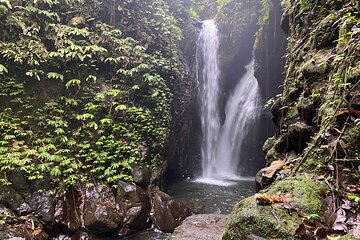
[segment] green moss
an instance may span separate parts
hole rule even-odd
[[[294,234],[297,228],[302,221],[295,212],[291,212],[276,204],[268,206],[262,206],[257,204],[255,195],[243,200],[235,206],[222,236],[222,240],[261,239],[295,239]],[[282,194],[290,194],[292,197],[292,204],[308,214],[321,214],[322,208],[321,193],[322,187],[308,178],[302,176],[285,179],[276,182],[269,188],[262,191],[264,193],[281,195]]]
[[[266,192],[270,194],[278,194],[291,193],[292,198],[294,206],[298,207],[303,211],[308,214],[320,214],[322,210],[322,205],[321,194],[323,189],[321,185],[308,178],[303,176],[298,176],[300,177],[295,177],[282,180],[274,183]]]

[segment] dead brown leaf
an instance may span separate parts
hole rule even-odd
[[[44,230],[42,228],[38,228],[34,230],[33,229],[32,234],[33,236],[37,236]]]
[[[358,110],[343,108],[344,109],[340,109],[336,115],[336,117],[341,117],[346,115],[350,115],[356,118],[360,118],[360,111]]]
[[[276,172],[282,168],[286,163],[286,161],[284,160],[280,160],[272,162],[270,166],[263,169],[262,177],[272,178]]]
[[[277,203],[290,202],[291,200],[292,199],[290,194],[280,195],[269,195],[265,193],[266,194],[257,194],[256,196],[256,200],[257,200],[259,205],[271,205]]]

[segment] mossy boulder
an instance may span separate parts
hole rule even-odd
[[[236,205],[228,221],[224,232],[221,239],[226,240],[257,239],[295,239],[294,233],[302,221],[295,211],[290,211],[286,209],[280,204],[276,204],[263,206],[258,204],[255,195],[243,200]],[[263,193],[280,195],[285,194],[290,194],[292,199],[290,204],[307,214],[321,214],[323,207],[322,198],[321,196],[323,187],[309,178],[302,176],[284,179],[276,182],[269,188],[260,192]]]

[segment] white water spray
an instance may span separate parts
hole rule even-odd
[[[220,73],[218,59],[219,40],[217,28],[213,20],[208,20],[203,22],[203,27],[199,35],[199,38],[197,44],[197,69],[201,103],[201,117],[203,140],[201,147],[202,160],[203,176],[205,178],[212,178],[214,167],[215,169],[217,163],[216,154],[216,149],[220,126],[218,106],[219,96],[219,85],[218,87]]]
[[[201,105],[201,117],[203,140],[201,147],[201,153],[203,173],[201,179],[196,180],[200,182],[219,185],[228,185],[232,184],[231,180],[238,180],[245,179],[238,175],[241,148],[250,128],[253,123],[260,115],[260,98],[258,82],[254,76],[254,60],[246,66],[246,72],[243,76],[227,101],[225,112],[226,116],[224,124],[221,127],[219,116],[220,112],[219,105],[219,81],[220,73],[218,59],[219,40],[217,28],[213,20],[206,20],[203,24],[197,44],[197,77],[199,85],[199,93]]]

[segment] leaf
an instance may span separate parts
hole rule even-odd
[[[64,78],[63,75],[55,72],[49,72],[47,75],[47,76],[50,80],[50,78],[56,79],[60,79],[62,82]]]
[[[30,70],[26,72],[26,75],[32,77],[33,77],[37,80],[40,81],[40,77],[37,72],[36,70]]]
[[[263,169],[262,171],[262,175],[263,177],[272,178],[276,172],[282,168],[286,163],[286,161],[284,160],[280,160],[272,162],[270,166]]]
[[[67,89],[72,86],[78,86],[76,87],[80,88],[81,80],[79,79],[72,79],[68,81],[65,86],[66,86]]]
[[[132,87],[133,90],[138,90],[139,89],[139,85],[135,85],[133,86]]]
[[[115,109],[115,111],[120,111],[128,109],[127,108],[127,106],[125,105],[118,105]]]
[[[51,175],[56,177],[61,175],[61,172],[58,166],[55,166],[50,172]]]
[[[9,9],[12,9],[12,6],[9,0],[0,0],[0,3],[3,3],[5,5],[7,5],[5,6]]]
[[[256,196],[256,200],[257,200],[259,205],[271,205],[277,203],[290,202],[292,199],[290,194],[280,195],[269,195],[265,193],[263,194],[257,194]]]
[[[43,230],[42,228],[38,228],[32,231],[32,236],[37,236],[44,231]]]
[[[93,75],[89,75],[85,80],[86,81],[93,81],[91,82],[96,83],[97,77]]]
[[[8,71],[6,67],[4,65],[0,64],[0,74],[8,73]]]
[[[112,123],[112,119],[108,118],[104,118],[100,120],[101,124],[111,124]]]

